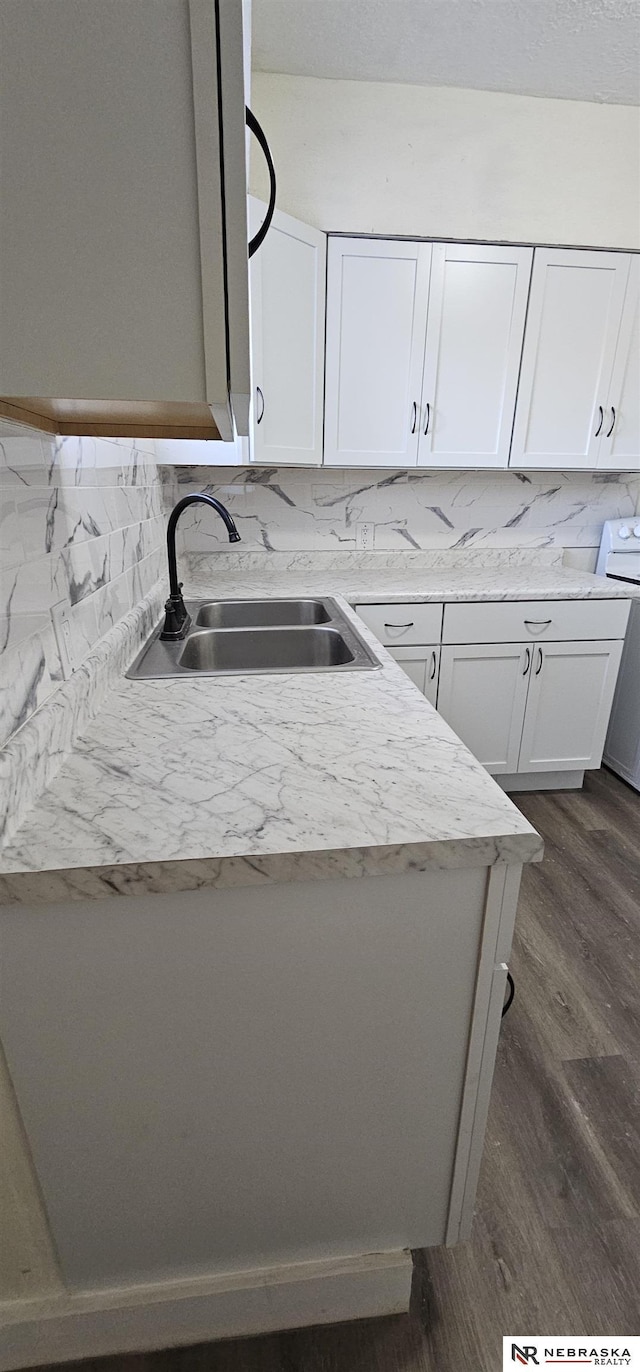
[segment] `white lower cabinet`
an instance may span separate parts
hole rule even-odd
[[[600,765],[623,646],[621,641],[546,643],[535,648],[528,689],[527,702],[518,768],[522,773],[595,768]]]
[[[438,602],[420,603],[411,602],[357,604],[353,607],[368,627],[380,640],[391,655],[435,708],[437,697],[441,650],[440,645],[443,617],[443,604]]]
[[[540,778],[540,785],[580,785],[582,771],[600,766],[631,602],[615,598],[595,600],[469,602],[386,602],[354,605],[358,614],[489,773],[503,777],[506,790],[514,789],[514,777],[528,775],[529,788]]]
[[[441,662],[438,698],[438,710],[479,761],[493,774],[512,773],[517,770],[527,698],[528,679],[533,649],[521,644],[473,644],[469,645],[444,645],[441,650]]]
[[[405,647],[393,648],[388,645],[387,650],[435,708],[437,698],[440,655],[441,650],[439,645],[428,647]]]
[[[442,649],[438,710],[484,766],[493,774],[580,771],[600,765],[622,650],[621,640],[528,644],[445,645]]]

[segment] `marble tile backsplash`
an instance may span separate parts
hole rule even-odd
[[[66,674],[78,666],[101,637],[147,594],[162,572],[164,529],[163,497],[152,441],[14,436],[0,438],[0,748],[62,682],[65,672],[59,641],[61,615],[65,620]]]
[[[476,548],[555,548],[581,551],[575,560],[588,571],[593,566],[604,519],[633,516],[640,508],[640,476],[610,473],[418,472],[216,468],[162,467],[167,505],[190,490],[206,489],[222,499],[238,523],[244,548],[272,551],[353,549],[363,546],[361,525],[369,525],[367,546],[376,551]],[[195,507],[182,517],[182,547],[189,552],[215,552],[228,548],[223,524],[207,510]]]

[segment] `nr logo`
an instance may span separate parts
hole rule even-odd
[[[519,1346],[512,1342],[511,1349],[511,1357],[513,1362],[518,1362],[525,1365],[535,1364],[538,1367],[537,1348],[535,1345],[529,1345]]]

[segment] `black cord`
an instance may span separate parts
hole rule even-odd
[[[269,202],[265,218],[260,228],[254,237],[250,240],[248,248],[248,255],[250,259],[261,245],[270,227],[276,204],[276,177],[274,164],[264,131],[252,111],[246,106],[246,124],[257,140],[264,154],[269,173],[270,183],[270,191]]]
[[[510,1008],[514,999],[515,993],[515,987],[514,980],[510,972],[507,972],[507,980],[510,988],[508,997],[502,1009],[502,1017],[504,1017]]]

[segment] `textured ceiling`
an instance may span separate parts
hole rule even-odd
[[[253,65],[257,70],[327,78],[452,86],[551,97],[624,104],[640,104],[640,0],[253,0]]]

